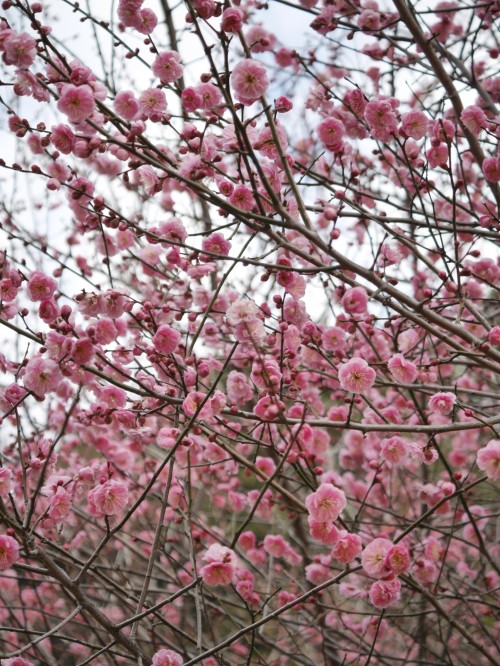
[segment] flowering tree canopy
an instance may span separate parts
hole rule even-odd
[[[2,134],[0,142],[0,321],[3,343],[0,353],[0,662],[2,666],[138,664],[142,666],[331,664],[335,665],[498,665],[500,420],[499,217],[500,191],[499,0],[430,2],[399,0],[188,0],[171,6],[168,0],[98,2],[3,0],[0,20]]]

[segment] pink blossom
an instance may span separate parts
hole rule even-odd
[[[344,141],[343,140],[346,133],[344,124],[336,118],[328,117],[319,124],[317,129],[319,138],[327,149],[333,152],[340,152],[343,148]]]
[[[478,468],[485,472],[488,477],[495,481],[500,481],[500,439],[490,441],[485,447],[478,450],[477,459],[476,461]]]
[[[85,120],[94,113],[95,107],[95,103],[92,88],[88,85],[77,86],[69,84],[65,84],[62,88],[61,95],[57,105],[59,110],[67,115],[68,119],[73,123],[79,123]]]
[[[489,157],[484,159],[482,165],[482,169],[485,179],[490,182],[496,182],[500,181],[500,157]]]
[[[383,459],[390,463],[398,465],[405,460],[408,454],[408,448],[405,442],[398,436],[395,436],[381,441],[381,455]]]
[[[500,345],[500,326],[494,326],[488,333],[488,339],[489,343],[496,346]]]
[[[371,602],[376,608],[381,609],[396,605],[400,599],[401,582],[397,579],[382,582],[378,581],[372,584],[369,591],[369,597]]]
[[[448,146],[444,143],[440,143],[439,145],[433,146],[426,152],[426,156],[429,162],[429,165],[433,168],[446,166],[448,162],[449,154]],[[484,161],[483,163],[483,171],[484,169]]]
[[[418,140],[424,137],[427,133],[429,125],[429,118],[422,112],[417,110],[413,110],[403,115],[401,127],[404,133],[415,140]]]
[[[338,561],[344,564],[347,564],[361,555],[362,549],[362,545],[361,538],[357,535],[342,530],[339,534],[339,537],[332,550],[332,556]]]
[[[196,87],[196,92],[200,99],[199,107],[205,110],[211,110],[218,106],[222,103],[222,96],[220,91],[213,83],[208,82],[206,83],[202,83]]]
[[[440,392],[430,397],[428,405],[430,410],[437,412],[443,415],[449,414],[453,409],[456,402],[456,394],[449,392]]]
[[[480,106],[473,105],[465,108],[460,115],[460,119],[463,124],[476,138],[488,124],[486,115]]]
[[[97,486],[88,493],[89,512],[96,517],[112,516],[117,514],[124,510],[128,501],[128,490],[125,484],[121,482],[113,480],[109,480]]]
[[[134,93],[130,91],[124,90],[118,92],[113,103],[114,108],[118,115],[128,121],[132,121],[139,111],[139,103],[135,97]]]
[[[314,520],[310,514],[308,520],[310,533],[312,538],[326,545],[332,545],[336,543],[339,537],[339,531],[331,521],[320,521]]]
[[[329,483],[322,483],[315,492],[308,495],[305,500],[306,506],[311,517],[318,522],[326,522],[336,520],[340,513],[346,506],[346,498],[344,492]]]
[[[32,301],[42,301],[51,299],[58,285],[54,279],[40,272],[34,272],[31,276],[28,283],[28,290],[29,296]]]
[[[0,535],[0,571],[3,571],[11,567],[19,558],[19,544],[13,537],[5,535]]]
[[[55,520],[60,520],[67,516],[71,507],[72,500],[70,492],[61,486],[59,486],[50,501],[50,505],[48,513],[49,517]]]
[[[265,67],[257,61],[251,59],[247,59],[239,62],[234,68],[231,75],[231,84],[236,95],[237,100],[245,104],[251,104],[265,93],[269,85],[269,79]]]
[[[33,392],[38,397],[43,398],[45,394],[56,389],[61,380],[61,374],[58,365],[53,361],[39,356],[35,356],[28,361],[23,378],[24,385],[28,390]]]
[[[409,551],[403,544],[395,544],[388,551],[385,558],[385,566],[397,576],[409,571],[411,564]]]
[[[35,39],[27,33],[17,33],[11,30],[11,34],[7,36],[3,43],[4,57],[4,62],[9,65],[13,65],[21,69],[28,69],[34,62],[37,54],[36,43]]]
[[[200,95],[195,88],[191,87],[186,87],[182,92],[181,97],[181,101],[184,109],[189,112],[193,112],[202,106],[202,100]]]
[[[172,83],[183,76],[183,68],[180,63],[181,59],[179,53],[175,51],[167,51],[159,54],[154,61],[152,65],[152,73],[159,78],[162,84]]]
[[[183,666],[184,662],[180,654],[172,650],[168,649],[161,649],[153,655],[152,660],[152,666]]]
[[[224,32],[229,33],[238,33],[242,29],[243,21],[243,16],[242,12],[239,8],[235,7],[229,7],[222,12],[221,23],[221,28]]]
[[[364,117],[370,127],[372,138],[382,141],[389,141],[397,130],[397,120],[393,105],[389,99],[374,99],[367,103],[364,112]]]
[[[345,293],[342,299],[342,304],[345,310],[350,314],[363,314],[366,312],[368,303],[368,296],[365,289],[361,287],[355,287],[353,288],[348,288]]]
[[[326,351],[343,351],[347,345],[346,340],[346,334],[342,328],[334,326],[325,329],[322,333],[322,348]]]
[[[12,488],[12,475],[13,477],[12,471],[8,468],[4,467],[0,467],[0,497],[4,498],[8,495]]]
[[[165,324],[160,326],[153,338],[152,342],[156,351],[162,354],[172,354],[177,348],[181,338],[180,332]]]
[[[412,362],[408,360],[401,354],[395,354],[387,362],[388,367],[393,377],[397,382],[406,383],[413,383],[417,378],[419,374],[417,366]]]
[[[342,389],[353,393],[362,394],[372,387],[375,381],[376,375],[375,371],[369,367],[367,361],[356,356],[340,366],[338,373],[338,378],[341,385]]]
[[[67,125],[61,124],[51,127],[51,142],[59,152],[67,155],[73,151],[76,143],[76,138],[73,132]]]
[[[210,403],[205,393],[198,391],[191,391],[187,396],[183,402],[182,405],[184,412],[188,417],[193,417],[196,413],[198,419],[202,420],[212,416],[212,411]],[[200,406],[203,402],[205,403],[200,411]]]
[[[226,586],[231,583],[234,575],[237,563],[237,559],[235,553],[230,549],[219,544],[212,544],[207,551],[202,559],[209,563],[199,570],[204,583],[209,586]]]
[[[207,237],[203,238],[202,243],[202,249],[206,252],[210,252],[215,254],[224,255],[224,256],[228,255],[231,248],[231,243],[225,239],[221,233],[216,232],[211,234]]]
[[[133,28],[134,27],[139,33],[148,35],[151,34],[156,27],[158,23],[158,18],[154,11],[149,8],[141,8],[139,12],[136,15]]]
[[[367,574],[375,578],[380,578],[384,577],[390,573],[390,571],[386,564],[386,556],[393,546],[392,542],[390,540],[383,538],[376,538],[366,546],[361,555],[361,563],[363,568]]]
[[[141,95],[138,101],[140,110],[148,119],[156,120],[160,118],[167,108],[167,101],[164,91],[157,88],[147,88]]]
[[[233,369],[228,375],[226,382],[226,387],[229,399],[236,404],[241,404],[247,402],[253,396],[253,391],[248,382],[246,375]]]
[[[230,204],[244,211],[251,211],[256,204],[253,194],[252,190],[248,186],[240,184],[235,187],[232,193],[229,197],[228,200]]]

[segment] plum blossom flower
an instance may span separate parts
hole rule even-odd
[[[12,477],[13,475],[11,469],[4,467],[0,467],[0,497],[6,497],[12,488]]]
[[[184,662],[180,654],[172,650],[166,649],[161,649],[153,655],[152,660],[152,666],[183,666]]]
[[[116,112],[123,118],[128,121],[133,121],[139,110],[139,103],[135,97],[133,91],[123,90],[117,93],[113,105]]]
[[[401,354],[395,354],[387,361],[387,366],[393,377],[397,382],[408,383],[413,383],[418,376],[419,372],[417,366],[412,362],[408,360]]]
[[[343,140],[346,133],[345,126],[340,120],[330,117],[326,117],[318,126],[318,136],[326,148],[332,152],[339,152],[342,150],[344,142]]]
[[[365,289],[361,287],[355,287],[347,289],[342,299],[342,304],[345,310],[350,314],[363,314],[366,312],[368,303],[368,296]]]
[[[396,465],[405,460],[408,454],[408,448],[405,442],[398,436],[395,436],[381,441],[381,457],[388,462]]]
[[[89,512],[96,517],[112,516],[118,514],[126,507],[128,500],[128,490],[125,484],[121,482],[113,480],[109,480],[97,486],[88,493]]]
[[[481,133],[482,129],[488,125],[488,121],[485,112],[478,105],[473,105],[465,108],[460,115],[460,119],[464,126],[476,137]]]
[[[418,140],[422,138],[426,135],[429,125],[429,119],[422,111],[416,110],[411,110],[402,117],[402,121],[401,128],[407,136],[413,138],[414,140]]]
[[[443,415],[447,415],[452,411],[454,406],[456,402],[456,395],[450,392],[441,392],[432,396],[429,400],[428,406],[431,411],[437,412]]]
[[[232,581],[234,576],[237,563],[236,553],[230,549],[219,544],[212,544],[207,551],[202,559],[208,563],[200,569],[200,574],[205,584],[209,586],[228,586]]]
[[[361,555],[361,563],[363,568],[367,574],[375,578],[381,578],[389,574],[390,570],[386,564],[386,557],[393,546],[392,542],[390,540],[383,538],[376,538],[366,546]]]
[[[400,597],[401,583],[397,578],[389,581],[378,581],[373,583],[369,591],[369,596],[371,603],[377,608],[382,609],[396,605],[399,601]]]
[[[314,520],[310,514],[308,520],[310,533],[312,538],[326,545],[332,545],[336,543],[339,537],[339,531],[331,521],[320,521]]]
[[[231,84],[238,100],[244,104],[250,105],[265,93],[269,85],[269,78],[265,67],[259,62],[252,59],[246,59],[237,63],[232,72],[231,77]]]
[[[346,506],[346,498],[344,492],[329,483],[322,483],[315,492],[308,495],[305,500],[306,506],[311,517],[315,520],[321,522],[326,522],[336,520],[341,512]]]
[[[407,547],[401,544],[394,544],[388,551],[385,558],[385,566],[393,572],[396,576],[408,572],[411,564],[409,551],[408,551]]]
[[[13,537],[5,535],[0,535],[0,572],[9,568],[19,559],[19,544]]]
[[[58,365],[54,361],[37,356],[30,359],[26,367],[23,378],[24,386],[38,397],[43,398],[45,394],[56,389],[62,378]]]
[[[229,7],[222,12],[221,23],[221,28],[224,32],[229,33],[238,33],[242,29],[243,21],[243,13],[239,8],[235,7]]]
[[[6,64],[15,66],[21,69],[28,69],[34,63],[37,52],[35,39],[27,33],[18,33],[12,30],[8,36],[3,40],[3,48],[4,54],[3,59]]]
[[[488,477],[495,481],[500,481],[500,440],[492,440],[487,445],[487,446],[480,449],[477,454],[477,464],[478,468],[485,472]]]
[[[42,301],[51,299],[58,285],[54,279],[40,272],[34,272],[31,276],[28,283],[28,290],[29,296],[32,301]]]
[[[348,532],[343,530],[339,533],[339,537],[332,550],[332,556],[341,563],[346,564],[350,562],[360,555],[362,551],[362,547],[361,538],[357,535]]]
[[[165,111],[167,107],[167,101],[164,91],[157,88],[147,88],[141,95],[138,102],[140,111],[148,118],[155,120],[160,117]]]
[[[482,169],[485,179],[490,182],[496,182],[500,181],[500,157],[488,157],[482,161]]]
[[[338,378],[343,390],[358,394],[362,394],[372,387],[375,381],[376,375],[375,371],[369,367],[365,360],[358,357],[354,357],[347,362],[341,365],[338,372]]]
[[[159,54],[154,61],[152,67],[152,71],[160,80],[162,84],[171,83],[182,77],[183,72],[183,68],[180,62],[181,60],[179,53],[175,51],[167,51]]]
[[[73,123],[79,123],[85,120],[92,115],[95,109],[95,103],[92,89],[88,84],[77,86],[70,84],[66,84],[62,87],[61,96],[57,104],[59,110],[67,115],[68,119]]]
[[[180,332],[174,329],[165,323],[159,327],[152,341],[154,347],[156,351],[162,354],[171,354],[176,350],[181,338]]]

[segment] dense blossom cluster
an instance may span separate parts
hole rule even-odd
[[[7,119],[0,150],[1,187],[0,322],[5,341],[0,352],[0,661],[7,666],[126,664],[161,666],[236,664],[497,664],[499,565],[497,514],[500,473],[500,323],[498,318],[500,202],[500,77],[497,72],[499,3],[435,3],[305,0],[288,3],[192,1],[180,5],[126,0],[101,8],[70,2],[62,31],[55,17],[62,3],[5,0],[0,18],[1,99]],[[275,9],[309,19],[301,47],[271,20]],[[67,22],[83,32],[69,43]]]

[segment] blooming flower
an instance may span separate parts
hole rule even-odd
[[[235,553],[230,549],[219,544],[212,544],[207,551],[202,559],[209,563],[200,569],[200,574],[205,584],[209,586],[226,586],[231,583],[236,570],[237,561]]]
[[[343,147],[343,139],[346,133],[344,124],[336,118],[328,117],[319,124],[317,129],[319,138],[327,149],[333,152],[340,152]]]
[[[170,354],[175,351],[181,338],[180,332],[165,324],[160,326],[153,338],[153,345],[156,351],[163,354]]]
[[[56,280],[40,272],[34,272],[31,276],[28,283],[28,292],[31,300],[36,302],[37,301],[50,300],[58,286]]]
[[[344,492],[329,483],[322,483],[315,492],[308,495],[305,500],[306,506],[311,517],[315,520],[321,522],[326,522],[336,520],[340,513],[346,506],[346,498]]]
[[[413,383],[418,376],[419,372],[417,366],[409,360],[405,359],[402,354],[395,354],[387,361],[387,366],[393,377],[397,382],[408,383]]]
[[[35,356],[28,361],[23,378],[24,386],[29,390],[39,397],[43,398],[45,394],[56,389],[61,380],[61,374],[58,365],[53,361],[39,356]]]
[[[234,68],[231,75],[231,84],[238,100],[245,104],[251,104],[265,93],[269,85],[269,79],[264,65],[252,59],[246,59],[239,62]]]
[[[416,110],[412,110],[403,116],[401,128],[407,136],[413,138],[414,140],[418,140],[422,138],[426,135],[429,124],[429,120],[423,112]]]
[[[19,559],[19,544],[13,537],[5,535],[0,535],[0,572],[9,568]]]
[[[372,604],[377,608],[381,609],[396,605],[400,598],[401,582],[397,579],[382,582],[378,581],[372,584],[369,593],[369,597]]]
[[[444,415],[449,414],[452,410],[456,402],[456,395],[450,392],[441,392],[432,396],[429,400],[428,406],[431,411],[435,411],[439,413]]]
[[[492,440],[487,445],[487,446],[480,449],[477,454],[477,465],[481,470],[485,472],[488,477],[495,481],[500,481],[500,440]]]
[[[332,556],[341,563],[346,564],[350,562],[360,555],[362,551],[362,547],[361,538],[357,535],[348,532],[343,530],[339,533],[339,537],[332,550]]]
[[[363,568],[367,574],[375,578],[381,578],[389,574],[390,571],[386,564],[386,557],[393,545],[390,540],[383,538],[376,538],[366,546],[361,556],[361,563]]]
[[[152,666],[183,666],[184,662],[180,654],[172,650],[166,649],[161,649],[153,655],[152,660]]]
[[[175,51],[167,51],[159,54],[154,61],[152,67],[152,71],[160,80],[162,84],[171,83],[182,77],[183,72],[183,68],[180,62],[181,59],[179,54]]]
[[[128,501],[128,490],[125,484],[121,482],[113,480],[109,480],[97,486],[88,493],[89,512],[94,516],[99,517],[116,515],[124,509]]]
[[[95,103],[92,88],[88,85],[83,85],[77,86],[70,84],[65,84],[62,89],[60,98],[57,105],[59,110],[67,115],[70,122],[79,123],[85,120],[92,115],[95,109]]]
[[[372,387],[375,381],[376,375],[375,371],[369,367],[367,362],[359,357],[355,357],[340,366],[338,373],[338,378],[341,385],[342,389],[353,393],[362,394]]]
[[[148,118],[155,120],[163,114],[167,107],[167,101],[164,91],[157,88],[147,88],[141,95],[139,99],[139,110]]]

